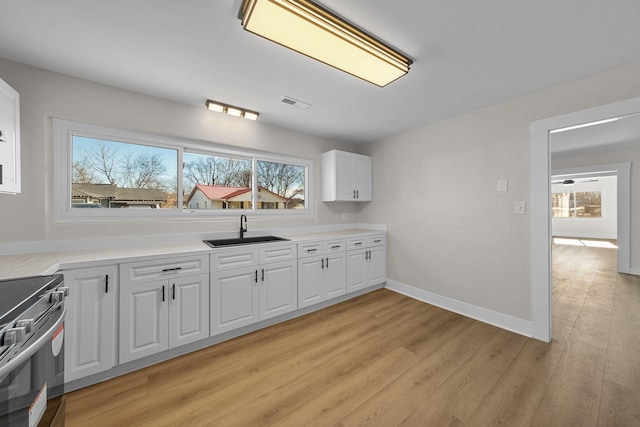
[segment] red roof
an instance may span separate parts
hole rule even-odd
[[[211,200],[226,200],[231,198],[251,191],[251,188],[247,187],[235,187],[223,186],[209,185],[197,184],[194,190],[198,189],[203,192],[206,197]]]

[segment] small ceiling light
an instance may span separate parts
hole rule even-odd
[[[238,117],[242,117],[254,121],[258,119],[259,113],[228,105],[220,103],[215,101],[207,100],[205,105],[209,110],[228,114],[234,116]]]
[[[408,73],[412,60],[323,8],[307,0],[243,0],[239,15],[244,29],[376,85],[383,87]]]
[[[258,116],[258,114],[253,112],[247,111],[246,110],[243,114],[243,117],[250,120],[257,120]]]

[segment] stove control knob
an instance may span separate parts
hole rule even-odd
[[[60,287],[59,286],[58,291],[63,292],[65,297],[69,295],[69,287]]]
[[[18,327],[14,328],[7,329],[5,334],[4,339],[3,345],[8,346],[14,345],[19,343],[23,341],[26,336],[26,332],[24,327]]]
[[[16,327],[20,327],[25,329],[25,333],[28,334],[33,330],[34,320],[32,319],[23,319],[16,322]]]

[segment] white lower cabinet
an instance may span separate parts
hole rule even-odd
[[[298,252],[298,304],[299,308],[310,306],[331,298],[346,294],[346,259],[344,250],[345,244],[344,240],[323,242],[323,241],[300,244]]]
[[[371,286],[386,282],[386,255],[385,236],[377,236],[364,238],[350,239],[347,244],[347,292],[351,292]]]
[[[185,270],[199,271],[208,270],[208,261],[200,258],[193,259],[180,258],[149,262],[149,269],[141,263],[130,263],[121,265],[119,346],[119,363],[124,363],[209,337],[209,277],[207,273],[183,276]],[[146,273],[142,275],[132,274],[132,270]],[[151,280],[145,280],[143,276],[156,277]]]
[[[295,258],[295,244],[281,246],[248,247],[228,249],[220,249],[211,255],[211,288],[210,299],[211,321],[211,336],[296,310],[298,308],[297,269]],[[273,260],[282,260],[277,262],[267,262]],[[240,265],[244,267],[233,268]]]
[[[120,362],[124,363],[199,340],[209,337],[209,276],[205,274],[195,276],[181,277],[169,281],[140,283],[131,285],[121,286],[120,295]]]
[[[69,294],[66,299],[67,311],[65,322],[65,364],[64,368],[65,382],[67,382],[109,370],[116,365],[116,355],[115,350],[117,313],[116,309],[117,277],[117,266],[101,267],[61,271],[64,275],[65,284],[69,289]]]

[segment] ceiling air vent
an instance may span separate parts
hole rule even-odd
[[[302,101],[286,96],[285,95],[281,101],[281,102],[303,109],[307,109],[311,107],[311,105]]]

